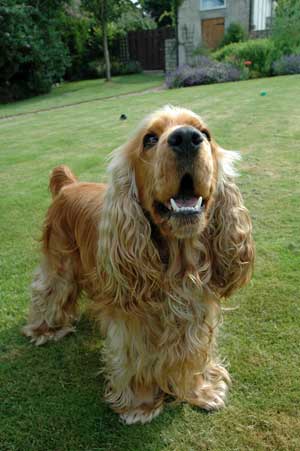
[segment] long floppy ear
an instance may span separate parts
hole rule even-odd
[[[160,264],[159,255],[151,239],[151,227],[139,203],[138,192],[135,181],[134,171],[128,160],[127,153],[128,145],[122,149],[117,149],[109,166],[110,180],[101,215],[98,250],[98,273],[101,278],[101,289],[107,298],[108,302],[117,302],[126,310],[134,307],[130,304],[144,301],[153,286],[158,283],[160,271]]]
[[[237,186],[234,182],[235,173],[234,166],[235,161],[240,158],[239,153],[225,150],[218,147],[216,149],[218,157],[218,180],[215,200],[207,230],[210,248],[212,255],[212,288],[218,292],[221,296],[227,297],[240,287],[248,283],[251,277],[252,273],[254,258],[254,246],[252,238],[252,225],[248,210],[245,208],[241,194]]]

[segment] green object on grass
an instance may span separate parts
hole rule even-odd
[[[267,92],[265,91],[261,91],[260,94],[262,96],[266,96],[267,94]]]

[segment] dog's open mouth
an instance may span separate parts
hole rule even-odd
[[[192,177],[188,174],[185,174],[182,179],[180,185],[178,193],[173,197],[170,198],[167,202],[163,203],[156,201],[154,205],[156,210],[161,217],[190,217],[200,215],[204,211],[205,207],[205,200],[201,196],[197,196],[195,193],[194,185]]]

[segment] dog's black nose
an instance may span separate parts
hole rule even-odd
[[[179,156],[195,156],[200,146],[204,139],[203,135],[199,131],[193,127],[182,127],[178,128],[171,133],[168,138],[168,143],[174,152]]]

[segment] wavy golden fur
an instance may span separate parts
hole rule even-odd
[[[234,179],[235,174],[233,165],[239,154],[219,148],[200,117],[184,108],[165,107],[146,118],[132,138],[114,153],[109,168],[109,184],[79,183],[68,167],[62,166],[54,169],[50,178],[50,188],[53,195],[53,202],[48,211],[43,228],[43,258],[32,285],[32,301],[28,323],[23,332],[38,345],[61,338],[74,329],[74,322],[78,316],[76,302],[82,290],[91,298],[91,312],[98,322],[105,341],[103,352],[107,384],[105,393],[106,399],[127,424],[149,421],[161,411],[165,393],[208,410],[222,408],[230,379],[226,370],[218,360],[215,345],[217,329],[220,318],[220,301],[248,282],[251,276],[254,255],[250,218]]]

